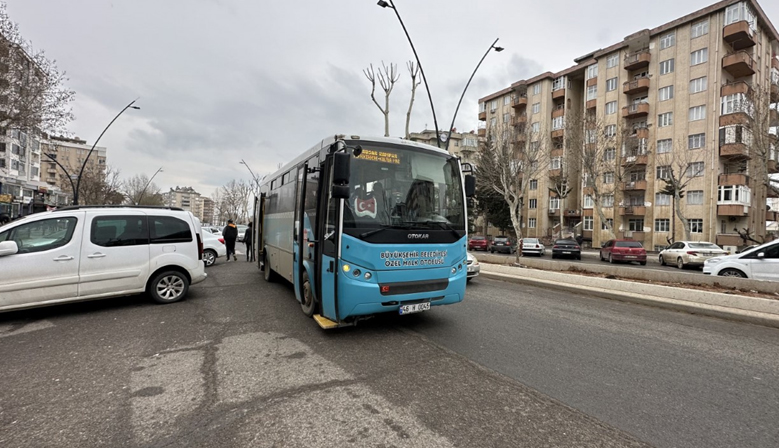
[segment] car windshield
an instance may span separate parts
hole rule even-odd
[[[579,244],[575,241],[566,239],[564,240],[559,240],[555,241],[555,244],[560,245],[575,245]]]
[[[480,236],[479,236],[472,237],[472,240],[477,241],[481,241],[485,240],[485,237]]]
[[[643,248],[642,244],[640,242],[630,241],[619,241],[615,243],[616,248],[617,247],[636,248]]]
[[[524,240],[523,238],[523,243],[528,244],[526,243],[532,244],[536,244],[538,243],[538,239],[536,238],[525,238]]]
[[[712,243],[690,243],[688,244],[690,248],[699,249],[708,249],[721,250],[720,247]]]

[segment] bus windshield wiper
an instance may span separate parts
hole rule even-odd
[[[383,227],[367,231],[359,235],[359,238],[363,239],[375,234],[383,231],[389,229],[407,229],[411,227],[407,225],[384,225]]]
[[[458,231],[453,228],[450,224],[444,221],[437,221],[429,220],[424,223],[430,227],[434,224],[435,224],[439,225],[442,229],[451,231],[457,238],[459,238],[463,235],[460,235]]]

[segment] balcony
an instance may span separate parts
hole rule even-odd
[[[650,64],[651,60],[651,56],[648,47],[628,55],[624,59],[624,68],[628,71],[636,70],[641,68],[646,67]]]
[[[564,212],[565,217],[573,218],[577,218],[581,217],[581,210],[576,209],[578,210],[568,209],[570,210],[565,210],[565,214]]]
[[[597,104],[597,99],[592,99],[594,100],[588,100],[586,103],[586,109],[592,109],[596,108]]]
[[[527,106],[528,100],[526,94],[522,95],[518,95],[513,97],[512,102],[512,107],[517,108],[524,106]]]
[[[720,246],[741,246],[745,244],[743,240],[740,235],[736,234],[716,234],[716,244]]]
[[[720,149],[719,151],[720,157],[725,158],[730,160],[734,160],[751,159],[749,149],[744,143],[737,142],[733,143],[728,143],[720,144]]]
[[[548,216],[559,217],[560,215],[560,210],[558,209],[549,209],[548,212]]]
[[[619,214],[621,216],[642,216],[646,215],[646,206],[627,206],[625,207],[620,207]]]
[[[524,125],[527,123],[527,114],[523,113],[521,114],[515,115],[511,117],[511,125],[515,126]]]
[[[740,50],[754,46],[756,44],[754,32],[750,27],[749,22],[744,20],[730,24],[724,27],[723,32],[723,39],[731,45],[734,50]]]
[[[480,137],[486,137],[486,128],[479,128],[477,131],[477,135]]]
[[[634,155],[623,157],[621,165],[624,167],[629,166],[640,166],[648,164],[648,154],[637,154],[639,155]]]
[[[564,135],[564,129],[559,129],[555,130],[552,130],[551,133],[551,138],[555,139],[562,138]]]
[[[767,172],[770,174],[774,174],[779,173],[779,162],[777,162],[777,155],[775,152],[770,155],[766,165],[767,167]]]
[[[739,78],[753,75],[755,72],[755,64],[750,54],[745,51],[740,51],[733,54],[726,55],[722,61],[722,67],[735,78]]]
[[[553,100],[565,98],[566,89],[564,88],[560,88],[552,91],[552,98]]]
[[[486,111],[480,111],[478,115],[478,120],[482,121],[486,121]]]
[[[638,181],[622,182],[620,185],[621,189],[625,191],[643,191],[647,190],[647,180],[636,180]]]
[[[623,83],[623,93],[630,95],[648,91],[650,87],[650,79],[647,77],[642,77],[635,80]]]
[[[562,170],[561,168],[557,168],[555,169],[549,169],[548,172],[548,176],[551,178],[560,178],[562,175]]]
[[[720,216],[747,217],[749,213],[749,206],[741,204],[730,204],[726,205],[717,205],[717,215]]]
[[[770,109],[769,116],[769,122],[771,127],[775,127],[779,126],[779,112],[775,109]]]
[[[623,118],[631,119],[643,116],[648,116],[649,112],[649,103],[638,103],[627,106],[622,108],[622,114]]]
[[[623,238],[628,239],[635,241],[643,242],[645,238],[645,233],[641,231],[624,231],[623,234]]]
[[[552,114],[551,113],[552,118],[556,118],[561,117],[565,115],[565,108],[562,104],[557,106],[553,109]]]
[[[774,222],[779,221],[779,212],[775,211],[767,211],[766,214],[766,221],[770,221]]]
[[[751,99],[753,95],[753,90],[749,84],[743,81],[738,81],[736,82],[732,82],[722,85],[721,90],[721,96],[723,97],[740,93],[745,95]]]
[[[564,149],[562,148],[555,148],[551,150],[550,155],[551,158],[563,157],[564,155]]]
[[[720,174],[718,177],[718,186],[749,186],[749,176],[745,174]]]

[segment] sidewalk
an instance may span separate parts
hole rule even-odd
[[[481,277],[553,289],[674,310],[779,328],[779,300],[749,297],[740,295],[719,293],[700,290],[665,286],[655,284],[612,279],[520,267],[481,263]]]

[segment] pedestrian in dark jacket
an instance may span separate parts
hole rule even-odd
[[[253,231],[252,222],[249,222],[247,226],[248,227],[245,232],[244,237],[244,242],[246,246],[246,261],[253,261],[253,253],[252,249],[253,241]]]
[[[227,260],[229,263],[231,254],[232,254],[234,260],[237,261],[237,257],[235,253],[235,244],[237,239],[238,233],[237,228],[232,220],[228,220],[227,226],[223,229],[222,233],[223,239],[224,237],[227,253]]]

